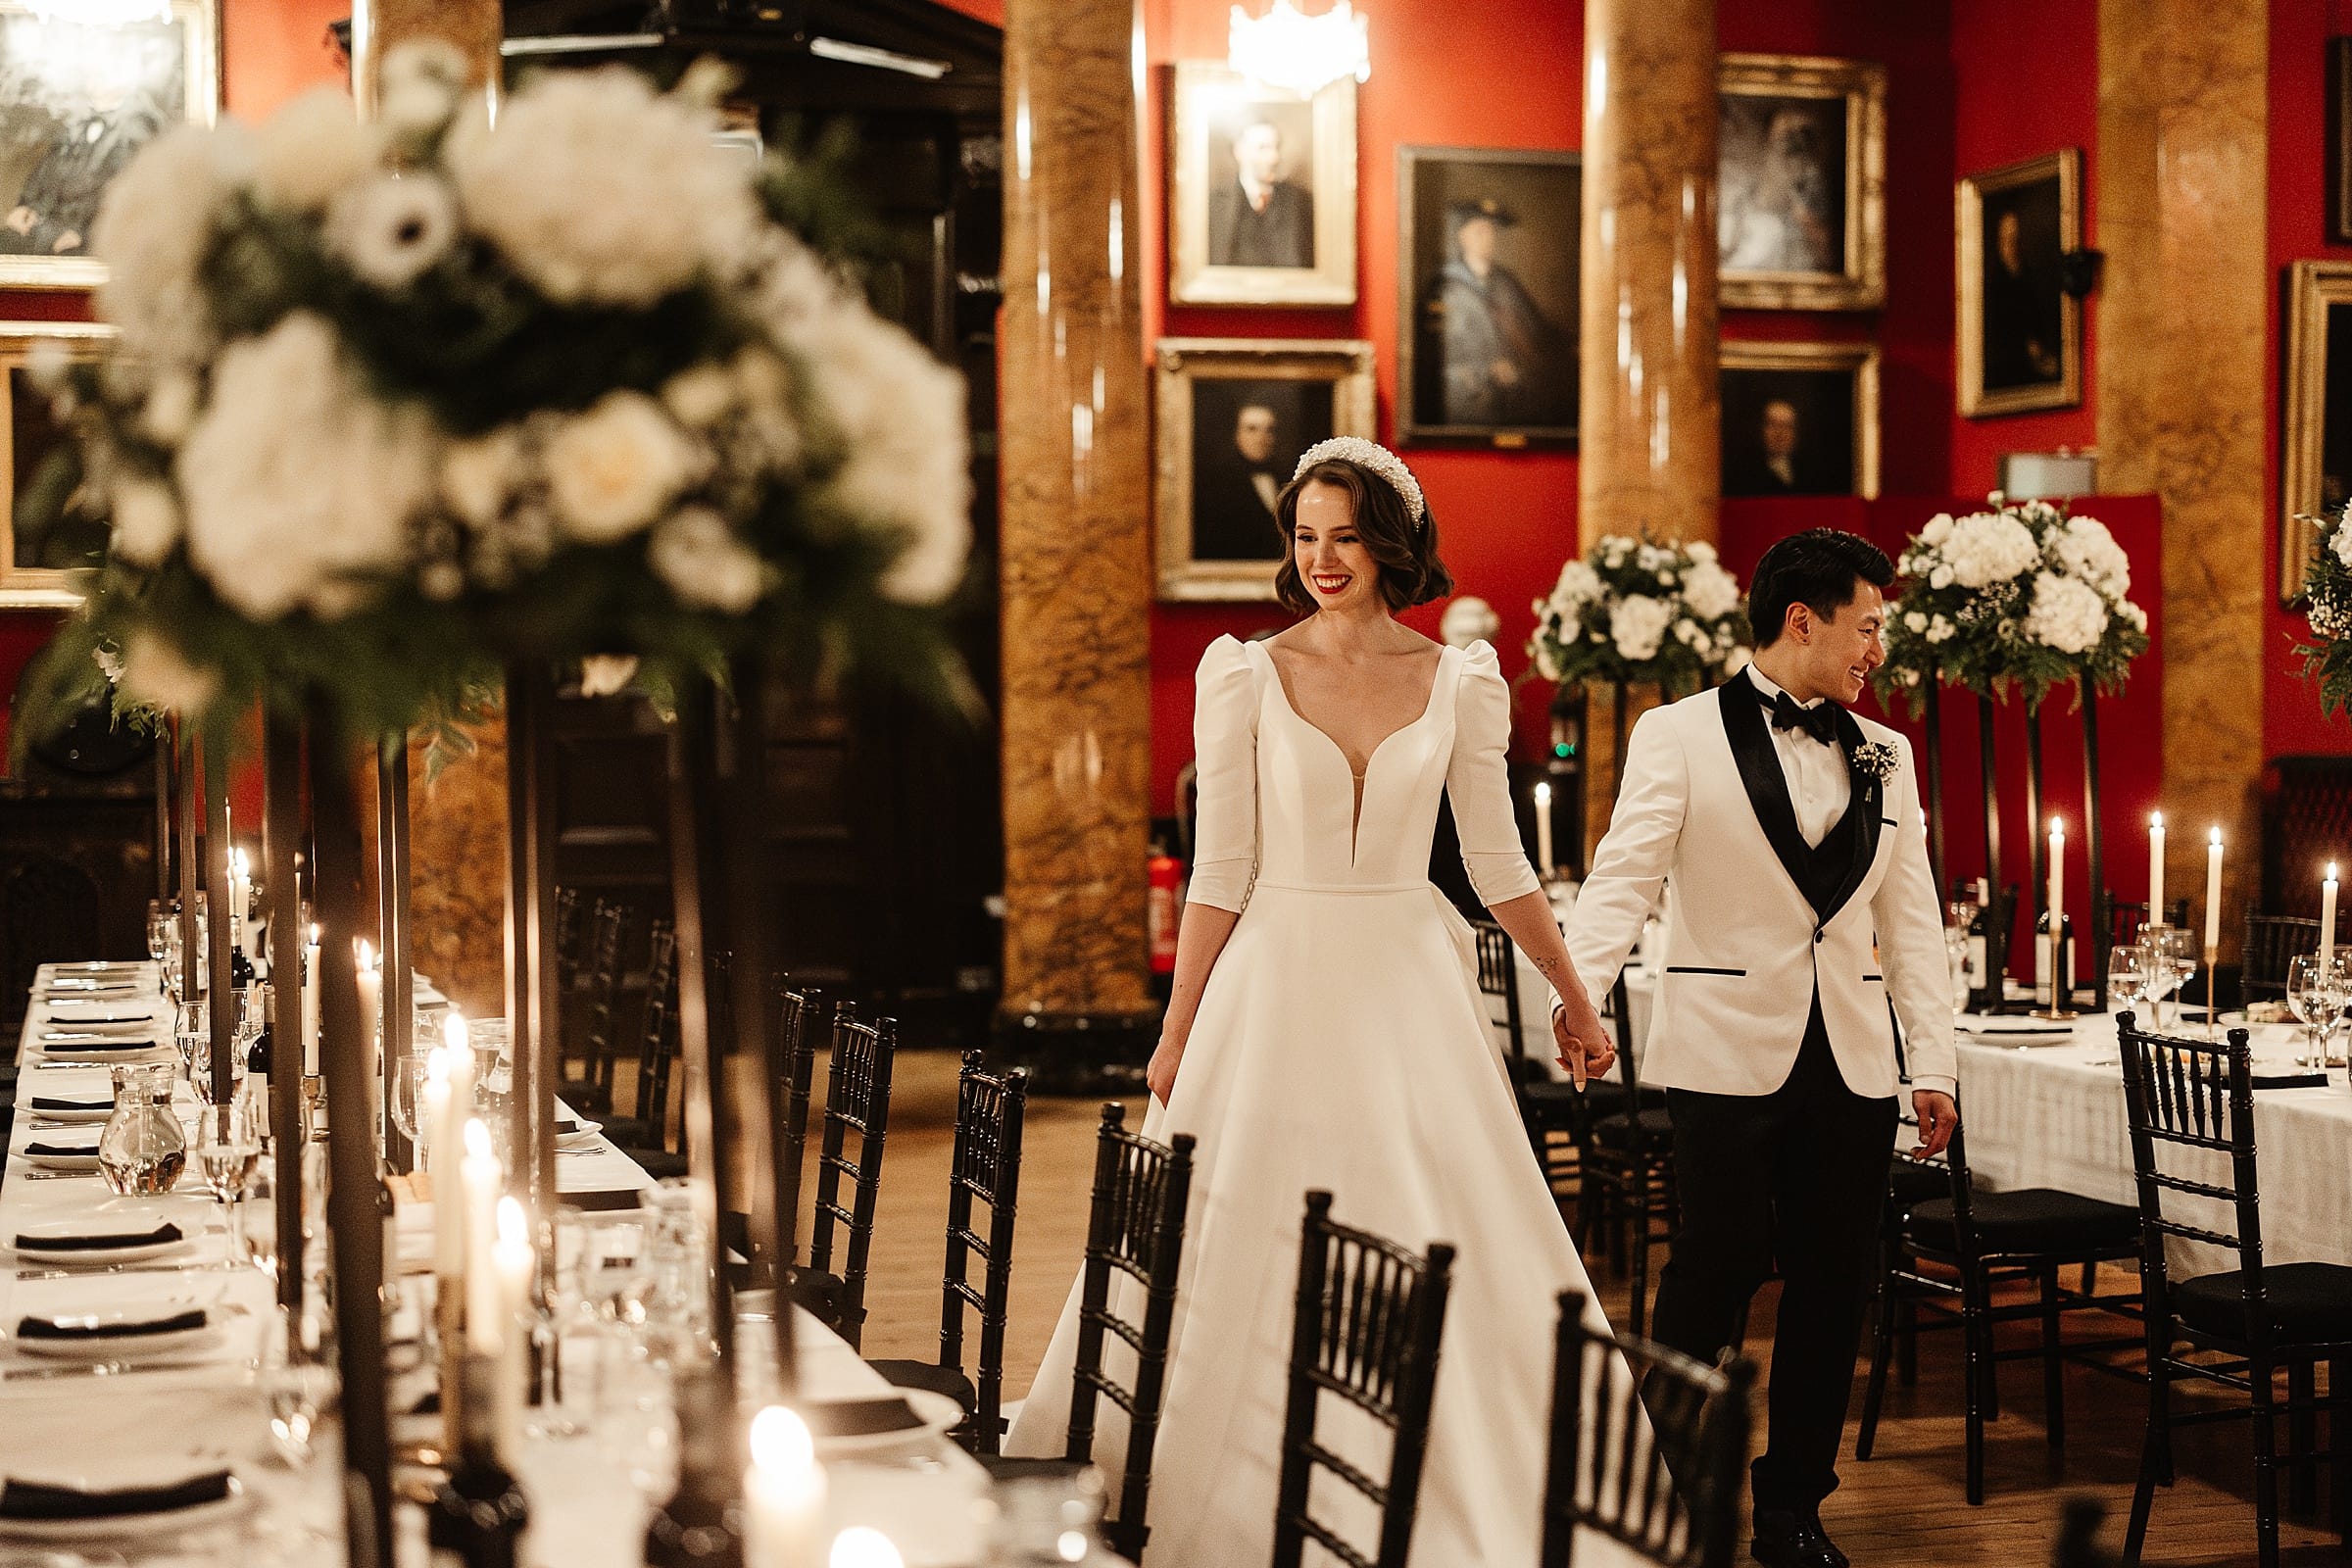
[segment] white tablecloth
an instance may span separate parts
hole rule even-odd
[[[111,1087],[106,1066],[42,1065],[32,1044],[49,1017],[37,996],[20,1043],[19,1107],[0,1191],[0,1334],[26,1312],[120,1304],[201,1303],[228,1324],[218,1345],[172,1368],[104,1375],[24,1354],[0,1339],[0,1475],[155,1479],[230,1466],[255,1495],[256,1505],[215,1529],[93,1547],[105,1561],[321,1565],[341,1561],[338,1464],[330,1446],[298,1475],[275,1457],[256,1356],[274,1308],[269,1277],[232,1263],[212,1199],[179,1192],[157,1200],[197,1243],[186,1253],[149,1265],[58,1278],[6,1250],[22,1227],[49,1219],[94,1215],[117,1200],[96,1175],[54,1177],[36,1171],[22,1151],[45,1132],[25,1105],[36,1094],[101,1098]],[[524,1559],[535,1568],[631,1568],[640,1562],[646,1509],[641,1480],[674,1469],[676,1435],[658,1377],[641,1382],[644,1410],[595,1422],[581,1438],[525,1440],[513,1462],[533,1503]],[[978,1559],[986,1473],[944,1438],[928,1437],[867,1459],[828,1463],[829,1513],[835,1529],[862,1523],[883,1529],[900,1544],[909,1568],[959,1568]],[[804,1393],[818,1399],[883,1395],[889,1386],[838,1337],[803,1312],[796,1323]],[[642,1168],[607,1142],[592,1155],[558,1155],[558,1189],[567,1193],[653,1187]],[[747,1321],[737,1335],[746,1403],[764,1398],[773,1386],[772,1328]],[[415,1205],[400,1214],[402,1257],[430,1257],[430,1206]],[[158,1019],[147,1060],[170,1060],[169,1014],[145,966],[140,994]],[[46,1549],[0,1539],[0,1568],[52,1561]],[[404,1558],[422,1561],[415,1516],[404,1521]],[[267,1203],[247,1204],[248,1225],[270,1224]],[[182,1084],[180,1113],[191,1118],[197,1109]]]

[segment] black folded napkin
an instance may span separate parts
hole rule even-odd
[[[232,1476],[222,1469],[163,1486],[95,1490],[12,1479],[0,1482],[0,1518],[26,1520],[73,1520],[166,1512],[223,1500],[231,1494]]]
[[[637,1208],[642,1206],[642,1194],[638,1189],[632,1189],[574,1192],[568,1191],[560,1192],[558,1196],[561,1203],[584,1211],[606,1211]]]
[[[62,1341],[138,1337],[204,1328],[209,1320],[205,1309],[197,1306],[171,1316],[156,1319],[104,1321],[92,1326],[61,1324],[54,1319],[28,1316],[20,1320],[16,1332],[18,1338]]]
[[[2252,1075],[2251,1086],[2258,1090],[2327,1087],[2328,1081],[2325,1071],[2310,1070],[2306,1071],[2285,1071],[2269,1073],[2257,1072]]]
[[[559,1134],[568,1134],[581,1130],[585,1124],[569,1112],[559,1110],[556,1117],[555,1127]]]
[[[53,1006],[50,1010],[50,1023],[60,1025],[153,1023],[154,1013],[147,1011],[128,1014],[113,1013],[61,1013]]]
[[[24,1151],[29,1155],[64,1157],[95,1156],[98,1152],[96,1141],[85,1145],[52,1145],[36,1141],[27,1144]]]
[[[906,1399],[896,1396],[812,1402],[802,1406],[812,1437],[819,1439],[861,1437],[919,1430],[925,1425]]]
[[[128,1036],[120,1038],[98,1038],[61,1042],[75,1053],[98,1052],[142,1052],[154,1049],[153,1043],[141,1037]]]
[[[46,1111],[81,1112],[113,1109],[114,1102],[111,1095],[105,1099],[88,1101],[37,1096],[31,1097],[27,1102],[30,1109],[36,1113]]]
[[[165,1245],[182,1240],[184,1233],[173,1223],[166,1221],[146,1233],[122,1233],[89,1234],[44,1238],[18,1235],[15,1240],[16,1249],[54,1252],[63,1251],[97,1251]]]

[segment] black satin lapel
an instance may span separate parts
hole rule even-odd
[[[1875,774],[1852,773],[1853,784],[1847,817],[1835,837],[1848,848],[1848,858],[1826,906],[1818,911],[1818,918],[1826,923],[1850,900],[1866,877],[1876,856],[1883,825],[1885,785]],[[1838,722],[1839,741],[1849,766],[1865,739],[1851,714],[1840,708]]]
[[[1756,817],[1788,877],[1801,894],[1808,886],[1807,868],[1812,856],[1798,829],[1786,779],[1770,735],[1763,709],[1755,700],[1756,687],[1742,675],[1718,688],[1719,703],[1730,746]]]

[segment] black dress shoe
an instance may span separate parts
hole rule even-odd
[[[1849,1568],[1849,1559],[1825,1533],[1816,1511],[1759,1510],[1755,1515],[1751,1554],[1756,1561],[1778,1568]]]

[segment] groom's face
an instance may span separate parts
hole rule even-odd
[[[1797,617],[1799,665],[1805,681],[1814,690],[1844,705],[1857,701],[1871,673],[1886,661],[1883,633],[1886,610],[1879,588],[1858,579],[1852,600],[1830,616],[1819,615],[1800,605]]]

